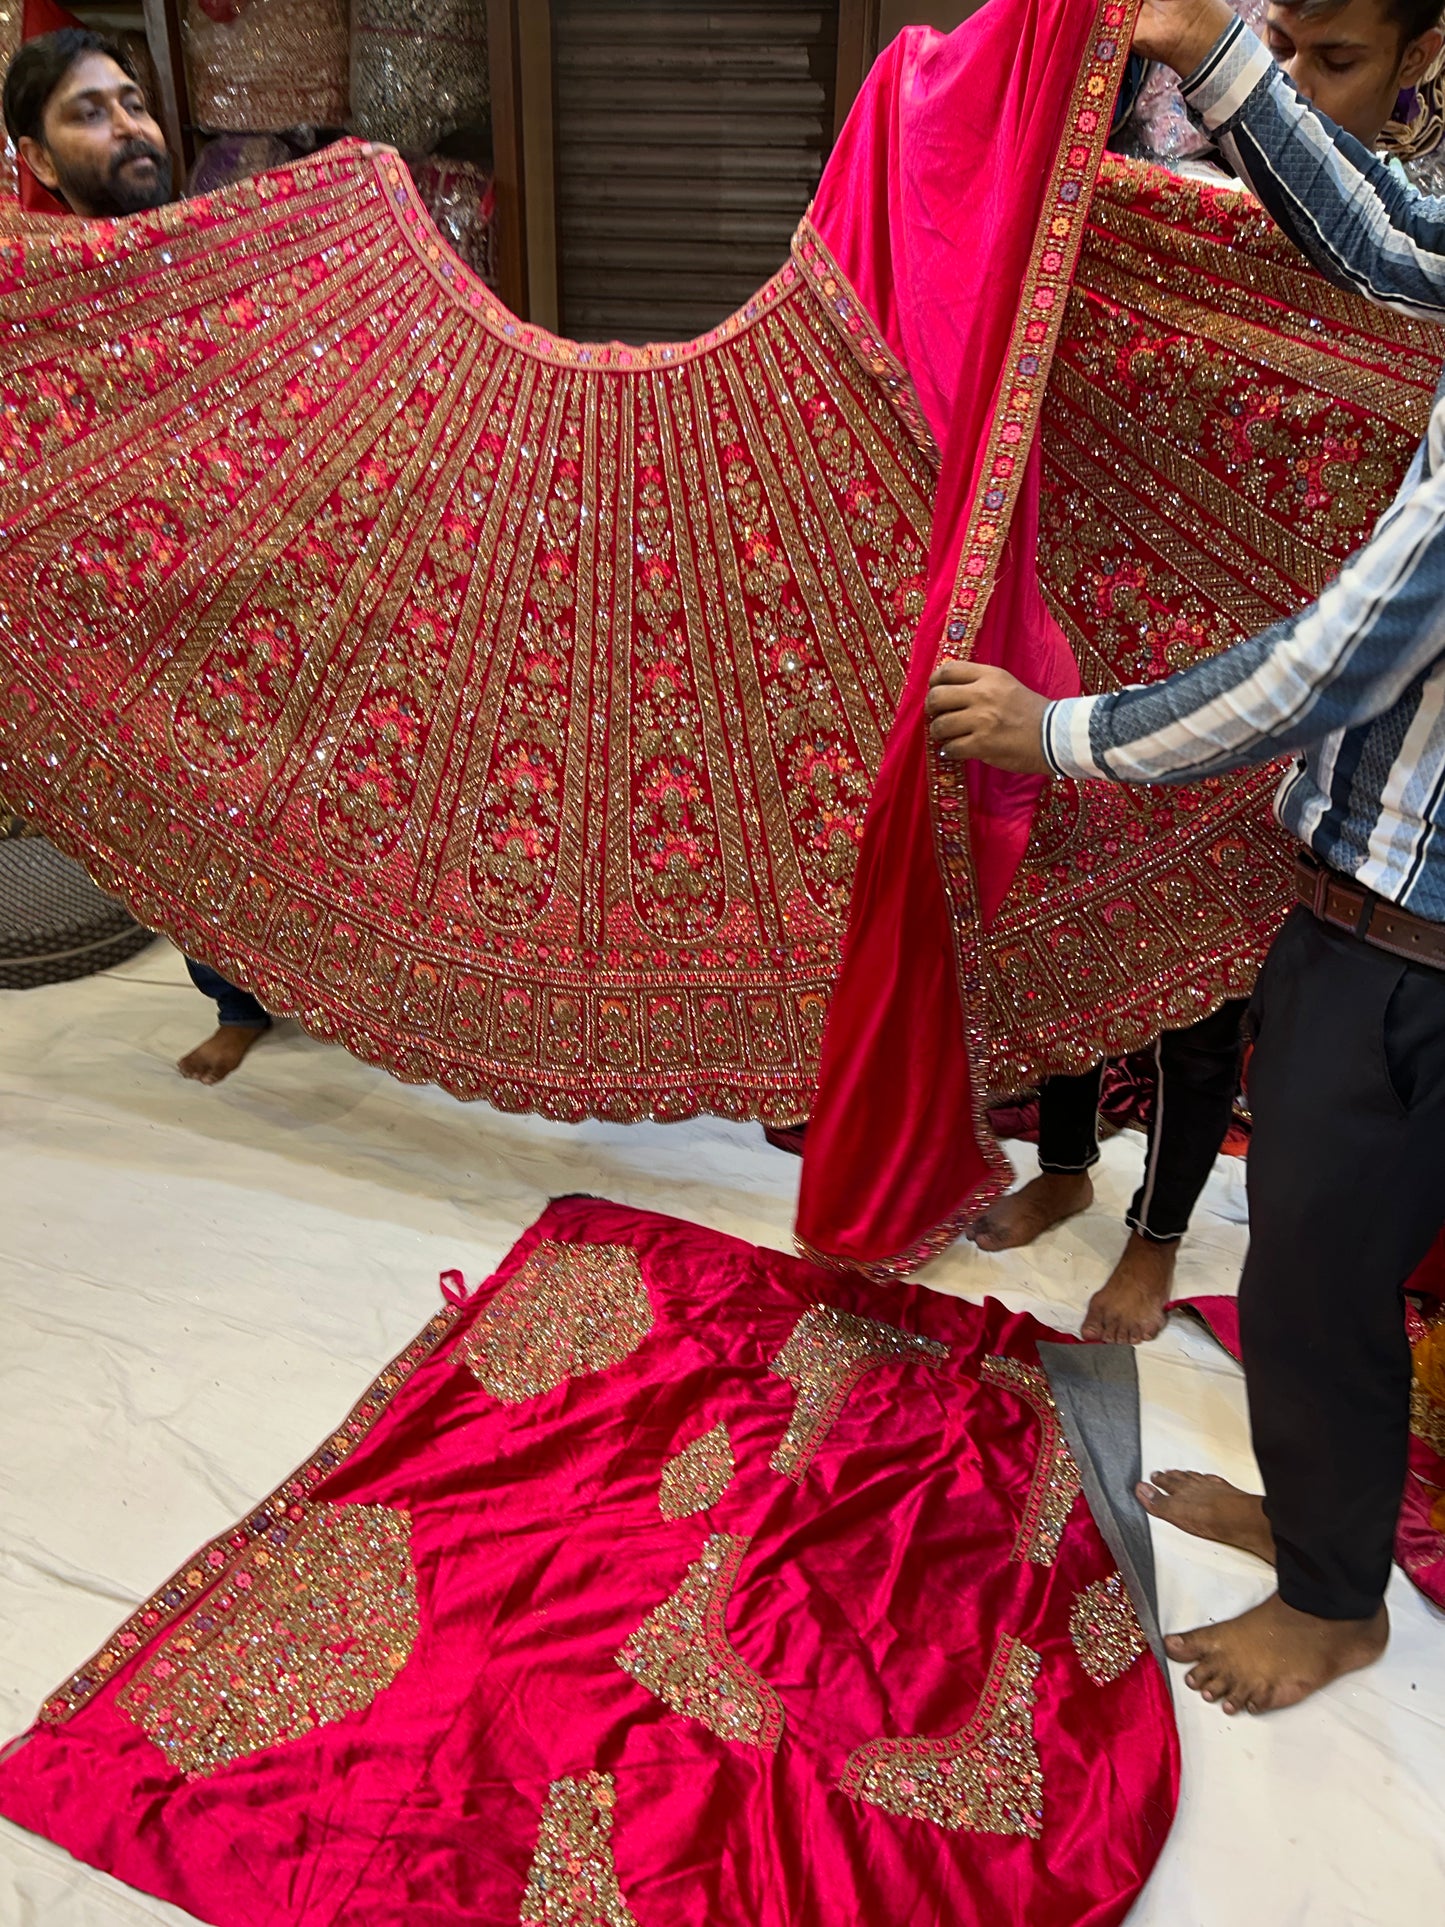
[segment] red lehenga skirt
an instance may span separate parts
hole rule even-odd
[[[555,1927],[924,1927],[1105,1927],[1124,1918],[1168,1835],[1179,1767],[1168,1686],[1081,1490],[1035,1341],[1054,1336],[1028,1318],[910,1288],[892,1294],[673,1220],[584,1199],[554,1203],[480,1292],[440,1313],[294,1478],[176,1573],[56,1695],[0,1764],[0,1813],[217,1927],[452,1927],[463,1921]]]
[[[1005,1180],[987,1095],[1140,1044],[1247,988],[1286,904],[1286,851],[1268,816],[1268,772],[1153,793],[961,773],[926,754],[921,696],[940,654],[1002,661],[1056,694],[1156,676],[1243,636],[1317,591],[1385,505],[1427,414],[1442,338],[1333,290],[1307,271],[1248,198],[1102,158],[1133,16],[1124,0],[995,0],[950,37],[909,29],[877,63],[785,265],[749,305],[699,342],[641,348],[564,342],[513,319],[440,240],[396,157],[350,144],[191,203],[113,223],[11,220],[0,261],[0,789],[153,926],[318,1032],[412,1080],[558,1117],[811,1116],[799,1232],[819,1255],[895,1270],[927,1256]]]

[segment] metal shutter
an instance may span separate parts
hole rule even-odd
[[[575,338],[684,339],[711,328],[753,293],[783,262],[794,227],[815,188],[831,135],[837,54],[837,3],[727,4],[727,0],[553,0],[555,181],[562,333]]]

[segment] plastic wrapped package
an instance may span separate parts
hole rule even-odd
[[[418,191],[440,233],[466,264],[490,286],[496,287],[495,238],[495,193],[491,174],[465,161],[435,156],[412,163],[411,169]]]
[[[192,117],[197,127],[216,132],[278,131],[294,127],[339,127],[347,122],[349,49],[346,0],[185,0],[184,28]]]
[[[353,0],[351,63],[352,126],[358,133],[416,155],[428,153],[449,133],[488,118],[490,93],[484,0]]]
[[[190,177],[187,196],[194,197],[211,192],[269,170],[289,165],[297,157],[291,147],[276,134],[225,134],[207,143],[199,153]]]
[[[1211,142],[1189,118],[1174,71],[1158,63],[1152,67],[1141,88],[1120,144],[1126,151],[1166,162],[1195,158],[1211,152]],[[1234,10],[1252,30],[1262,33],[1269,0],[1230,0]]]
[[[1412,183],[1423,192],[1434,196],[1445,192],[1445,51],[1441,53],[1415,86],[1401,92],[1395,115],[1384,127],[1378,146],[1380,153],[1399,159]]]

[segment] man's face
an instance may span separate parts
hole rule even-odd
[[[171,167],[160,128],[151,115],[140,87],[109,56],[91,51],[76,61],[49,99],[43,117],[43,140],[21,139],[19,152],[43,185],[60,196],[75,213],[90,217],[113,217],[163,205],[171,199]]]
[[[1391,118],[1400,89],[1415,84],[1441,47],[1441,35],[1436,29],[1407,44],[1402,42],[1398,25],[1386,15],[1385,0],[1349,0],[1334,10],[1303,18],[1298,8],[1271,3],[1267,17],[1268,46],[1301,93],[1316,107],[1370,149],[1374,147],[1386,122]]]

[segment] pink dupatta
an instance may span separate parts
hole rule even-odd
[[[924,611],[907,684],[873,797],[805,1155],[797,1233],[814,1255],[903,1269],[938,1249],[1009,1179],[970,1062],[972,945],[1006,894],[1027,842],[1042,781],[949,765],[927,748],[922,709],[931,672],[943,656],[1000,663],[1053,696],[1079,693],[1079,674],[1066,641],[1044,605],[1033,563],[1038,523],[1038,467],[1033,443],[1113,102],[1127,56],[1134,9],[1113,0],[1042,0],[1027,7],[990,4],[950,37],[909,29],[876,65],[826,174],[811,217],[822,242],[907,375],[942,452]],[[862,203],[851,194],[860,147],[885,171],[880,191]],[[960,273],[973,274],[975,298],[959,298]]]

